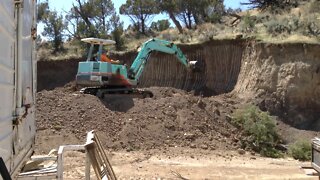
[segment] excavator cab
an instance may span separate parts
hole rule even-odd
[[[106,46],[114,45],[116,41],[103,39],[95,38],[86,38],[80,40],[90,44],[90,48],[87,57],[86,61],[82,62],[79,62],[78,71],[76,77],[76,84],[80,86],[90,87],[95,86],[107,86],[111,84],[114,86],[120,85],[118,86],[129,85],[130,83],[127,79],[127,67],[123,65],[117,64],[112,64],[108,62],[102,62],[100,58],[103,50],[103,47]],[[93,52],[96,46],[98,46],[98,52],[95,58]]]
[[[87,60],[88,61],[92,60],[93,56],[94,57],[93,53],[95,45],[96,46],[100,47],[99,48],[96,59],[96,61],[100,61],[100,58],[103,51],[103,46],[107,46],[114,45],[115,43],[115,41],[111,40],[102,39],[94,38],[84,38],[86,39],[81,39],[81,41],[88,43],[91,45],[88,53]]]

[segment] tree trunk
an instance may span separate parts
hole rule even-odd
[[[200,23],[200,21],[198,15],[197,16],[194,12],[193,17],[194,20],[196,25],[199,25]]]
[[[190,29],[188,25],[187,17],[186,17],[185,13],[182,13],[182,17],[185,25],[188,29]]]
[[[142,34],[145,34],[145,19],[143,18],[141,18],[141,30]]]
[[[183,31],[182,27],[180,23],[175,17],[173,13],[174,12],[168,12],[169,16],[172,20],[175,25],[178,29],[179,33],[182,34],[183,32]]]
[[[89,29],[92,25],[91,21],[90,21],[88,16],[83,13],[83,8],[81,3],[80,0],[77,0],[78,4],[80,9],[77,8],[79,7],[74,6],[74,8],[76,12],[77,13],[78,13],[85,22],[87,26],[87,29],[89,26]],[[90,32],[90,36],[93,36],[97,33],[94,32]]]
[[[191,29],[192,29],[192,25],[191,14],[190,12],[187,12],[188,28]]]
[[[101,15],[103,27],[103,35],[104,37],[107,33],[106,28],[106,21],[105,16],[106,18],[104,8],[102,3],[100,4],[101,10]]]

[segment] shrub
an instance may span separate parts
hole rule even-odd
[[[287,16],[281,17],[274,16],[272,19],[263,23],[268,33],[272,35],[272,36],[276,36],[282,34],[292,34],[297,33],[312,37],[318,37],[320,34],[320,21],[317,19],[319,18],[315,12],[314,14],[310,14],[307,16],[295,16],[293,15],[286,17]],[[263,20],[263,16],[258,16],[258,17],[257,21],[262,22]]]
[[[256,17],[254,16],[250,16],[250,15],[248,12],[243,18],[241,22],[240,27],[242,32],[247,32],[245,33],[254,32],[256,30],[255,27],[256,22],[254,21],[256,21]]]
[[[285,18],[278,20],[279,19],[274,19],[269,21],[264,24],[266,28],[268,33],[273,35],[274,36],[275,36],[279,34],[286,33],[290,34],[292,30],[292,26],[290,24],[290,20],[286,18]]]
[[[243,148],[248,148],[260,153],[261,155],[269,157],[281,157],[283,154],[274,147],[279,143],[280,139],[276,131],[275,121],[267,112],[263,112],[255,106],[251,105],[241,109],[237,110],[233,115],[232,123],[242,129],[246,137],[241,140]]]
[[[267,12],[263,12],[259,13],[256,17],[256,23],[263,23],[267,21],[269,21],[269,20],[271,16],[272,15]]]
[[[304,161],[308,161],[311,160],[311,153],[312,149],[311,144],[309,141],[305,140],[298,140],[293,144],[289,146],[289,156],[290,154],[293,158]]]
[[[310,3],[309,8],[309,13],[316,13],[320,12],[320,1],[316,0],[314,0]]]
[[[309,16],[309,17],[304,20],[303,29],[303,34],[309,36],[316,36],[316,37],[320,35],[320,23],[316,16],[312,15]]]
[[[198,27],[198,29],[196,31],[196,36],[200,42],[204,42],[212,39],[214,39],[212,38],[218,34],[218,31],[216,27],[212,25],[208,27]],[[222,32],[222,30],[219,26],[219,30],[221,30]],[[223,27],[224,29],[224,26],[220,26]]]
[[[170,25],[170,22],[167,20],[159,20],[156,22],[152,22],[150,28],[152,30],[160,32],[165,30],[169,29]]]
[[[284,11],[284,10],[288,10],[292,8],[293,7],[297,7],[299,3],[298,4],[298,0],[277,0],[251,0],[248,2],[243,3],[241,4],[248,5],[249,5],[253,7],[253,8],[257,8],[263,10],[267,10],[273,13],[280,13]]]

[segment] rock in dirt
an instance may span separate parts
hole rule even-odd
[[[241,149],[239,149],[237,150],[238,154],[243,155],[246,153],[245,150]]]

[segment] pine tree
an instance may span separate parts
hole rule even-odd
[[[153,14],[157,14],[160,12],[155,1],[153,0],[127,0],[125,4],[123,4],[120,8],[120,14],[127,15],[131,20],[133,24],[137,27],[138,31],[142,33],[142,34],[146,34],[147,25],[146,25],[151,18],[155,15]]]

